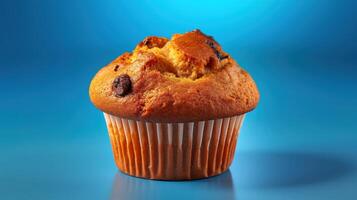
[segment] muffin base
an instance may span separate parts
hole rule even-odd
[[[118,117],[104,113],[112,146],[115,162],[118,168],[123,172],[129,175],[148,179],[171,180],[186,180],[204,178],[217,175],[227,170],[231,164],[234,156],[239,131],[245,115],[240,115],[226,118],[204,121],[181,123],[156,123],[132,120]]]

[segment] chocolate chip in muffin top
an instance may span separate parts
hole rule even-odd
[[[131,82],[130,77],[126,74],[122,74],[115,79],[113,83],[113,87],[112,87],[116,97],[123,97],[129,93],[130,93],[131,89]]]
[[[115,65],[114,70],[115,71],[117,71],[120,66],[119,65]]]
[[[218,58],[220,60],[221,60],[225,59],[229,57],[228,55],[222,55],[220,51],[219,52],[215,45],[213,41],[211,40],[207,40],[206,42],[212,49]]]

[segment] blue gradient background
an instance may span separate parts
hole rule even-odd
[[[309,0],[299,1],[270,0],[260,1],[182,1],[172,2],[142,0],[133,2],[76,0],[72,1],[18,0],[19,1],[0,1],[0,112],[0,199],[168,199],[203,199],[356,199],[357,177],[357,24],[356,1]],[[247,115],[241,132],[234,162],[229,171],[222,175],[213,178],[188,182],[172,182],[150,181],[129,177],[118,172],[114,164],[103,115],[90,104],[87,91],[91,78],[100,68],[125,51],[131,51],[138,42],[148,35],[170,36],[174,33],[186,32],[196,28],[212,36],[255,78],[261,93],[261,101],[257,109]]]

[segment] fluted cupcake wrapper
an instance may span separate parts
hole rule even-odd
[[[217,175],[227,170],[233,160],[237,139],[244,115],[205,121],[178,123],[156,123],[132,120],[118,117],[104,113],[113,150],[115,162],[119,169],[123,172],[130,175],[139,177],[152,179],[173,180],[196,179]]]

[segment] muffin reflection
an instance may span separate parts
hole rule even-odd
[[[204,193],[205,194],[213,199],[235,199],[234,186],[231,173],[229,170],[219,176],[212,177],[207,179],[196,180],[188,182],[186,181],[147,181],[143,179],[139,178],[132,177],[119,172],[115,174],[113,183],[112,190],[110,197],[111,200],[123,199],[124,200],[128,199],[132,200],[141,199],[186,199],[193,198],[197,196],[197,198]]]

